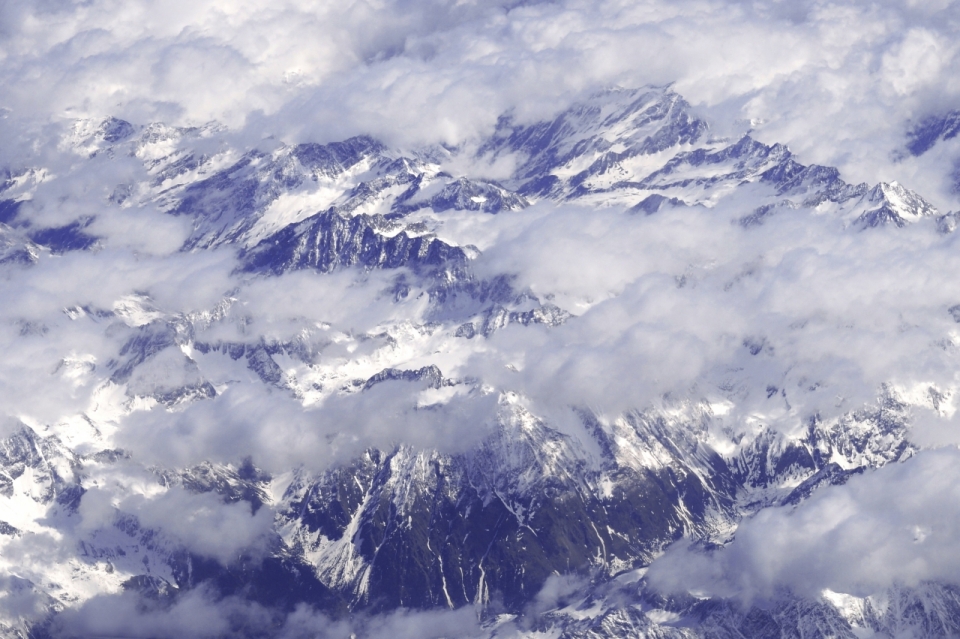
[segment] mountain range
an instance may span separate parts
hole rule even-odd
[[[323,144],[265,139],[248,149],[217,123],[191,128],[108,119],[75,121],[59,142],[61,166],[9,166],[0,177],[0,269],[14,283],[51,264],[113,259],[112,220],[152,210],[184,228],[175,248],[155,266],[157,274],[209,259],[226,259],[228,286],[208,308],[170,307],[147,283],[104,305],[93,293],[41,321],[3,312],[21,339],[59,359],[43,383],[69,389],[73,408],[50,420],[11,412],[0,445],[0,578],[8,594],[0,634],[13,637],[120,635],[125,630],[94,614],[114,600],[143,615],[182,614],[200,594],[211,605],[248,602],[249,609],[209,636],[292,636],[291,616],[308,609],[331,620],[368,619],[404,611],[474,610],[477,623],[463,637],[946,637],[960,635],[960,589],[936,580],[859,592],[781,590],[751,598],[666,590],[647,574],[668,549],[685,544],[704,556],[722,552],[759,513],[797,509],[812,498],[923,454],[911,426],[919,411],[951,415],[954,389],[925,380],[884,379],[867,399],[807,373],[789,346],[796,331],[841,331],[843,318],[802,317],[773,321],[764,334],[723,326],[723,357],[651,400],[642,373],[612,372],[630,390],[626,405],[570,397],[537,372],[536,361],[563,350],[574,367],[609,361],[607,337],[578,341],[580,333],[605,335],[588,317],[618,292],[600,291],[580,298],[511,272],[517,221],[572,210],[561,229],[574,236],[592,233],[587,212],[639,230],[646,224],[705,224],[697,233],[758,234],[778,226],[825,225],[841,253],[858,243],[952,242],[957,219],[899,183],[850,184],[834,168],[803,163],[785,145],[761,143],[749,130],[724,138],[669,86],[605,90],[535,123],[504,113],[492,134],[470,146],[397,149],[366,135]],[[668,275],[670,293],[712,300],[751,285],[765,264],[731,258],[728,271],[708,261]],[[947,369],[955,359],[956,306],[942,307],[930,325]],[[913,131],[907,149],[915,155],[956,134],[955,117]],[[280,319],[264,300],[288,280],[303,294],[302,313]],[[76,218],[48,221],[58,194],[86,180]],[[684,357],[679,345],[659,341],[651,347],[667,362]],[[226,450],[220,459],[196,459],[193,442]],[[586,270],[594,256],[568,253],[555,258]],[[278,463],[271,445],[291,452],[288,467]],[[180,513],[208,533],[192,537]],[[724,320],[705,316],[683,320],[707,325]],[[629,348],[614,333],[610,352]],[[505,365],[485,363],[495,350]]]

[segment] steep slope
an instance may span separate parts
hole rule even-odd
[[[187,224],[187,238],[175,255],[144,258],[143,284],[117,295],[84,289],[43,319],[7,310],[3,327],[59,362],[49,377],[65,414],[20,422],[0,440],[0,554],[7,589],[32,602],[34,614],[14,617],[0,600],[2,631],[40,633],[101,597],[129,597],[154,611],[205,596],[211,605],[240,600],[281,619],[298,608],[334,617],[475,606],[490,636],[643,637],[840,637],[956,634],[956,588],[934,582],[870,594],[777,595],[766,607],[718,597],[665,597],[643,578],[644,570],[678,539],[708,553],[732,542],[742,522],[767,509],[788,509],[889,464],[907,463],[919,448],[910,429],[917,413],[951,414],[956,390],[922,378],[892,379],[848,401],[844,385],[827,381],[833,360],[811,364],[792,349],[809,323],[835,345],[885,327],[793,302],[772,280],[804,277],[790,265],[820,251],[888,250],[953,228],[927,200],[896,183],[848,185],[834,168],[802,164],[787,147],[740,135],[723,140],[669,87],[594,94],[543,122],[520,123],[507,113],[489,138],[460,149],[397,150],[364,135],[337,142],[233,148],[226,129],[136,125],[116,119],[78,122],[68,136],[64,175],[123,162],[123,184],[104,184],[83,216],[60,226],[35,225],[28,202],[55,176],[41,168],[7,171],[0,204],[0,267],[9,281],[37,272],[30,286],[49,292],[46,267],[111,257],[111,235],[92,235],[97,207],[129,212],[155,207]],[[610,241],[593,253],[554,243],[558,227],[532,223],[566,209],[561,229],[572,237],[602,235],[596,218],[574,215],[595,210],[617,221],[612,236],[635,224],[654,238],[641,248],[660,260],[657,220],[703,224],[671,250],[691,257],[680,268],[656,265],[606,289],[571,294],[565,277],[523,278],[520,256],[483,257],[517,245],[547,261],[599,271],[648,259],[639,248]],[[718,334],[692,331],[695,353],[708,353],[672,391],[650,400],[638,360],[612,380],[606,366],[651,334],[666,378],[677,361],[694,359],[671,328],[689,315],[697,325],[724,324]],[[916,349],[901,359],[956,366],[955,306],[938,303],[937,317],[904,316],[897,327]],[[225,264],[202,303],[175,295],[161,274],[215,255]],[[561,383],[581,364],[604,385],[622,380],[630,403],[575,397]],[[696,252],[720,228],[759,240],[760,257]],[[804,224],[827,229],[837,244],[795,238]],[[762,327],[724,310],[756,302]],[[562,578],[575,585],[549,606],[540,597]],[[501,159],[513,172],[493,180],[485,170]],[[192,445],[224,457],[197,461]],[[31,544],[60,551],[26,558]],[[205,289],[205,265],[188,285]],[[677,313],[653,322],[650,308]],[[452,444],[430,430],[455,432]],[[628,257],[608,262],[608,248]]]

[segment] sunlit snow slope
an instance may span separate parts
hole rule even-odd
[[[71,122],[48,163],[10,166],[0,176],[0,335],[4,353],[0,389],[0,634],[11,636],[349,636],[407,609],[412,617],[468,609],[462,637],[940,637],[960,634],[960,590],[935,572],[892,573],[892,585],[842,579],[796,587],[757,575],[739,557],[760,551],[777,519],[825,522],[816,530],[830,540],[830,502],[886,485],[911,486],[912,473],[936,463],[954,422],[960,366],[960,306],[956,218],[899,183],[848,184],[834,168],[805,164],[786,147],[741,135],[721,138],[670,88],[614,89],[585,98],[545,122],[524,122],[507,112],[490,138],[459,148],[393,149],[368,136],[327,143],[239,145],[226,127],[181,128],[113,119]],[[929,524],[917,513],[909,542],[952,535],[952,524]],[[917,150],[952,130],[916,136]]]

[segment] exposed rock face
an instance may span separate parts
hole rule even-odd
[[[200,590],[219,600],[235,597],[286,614],[302,604],[334,618],[407,609],[426,610],[476,606],[493,637],[502,617],[533,637],[765,637],[954,636],[960,632],[960,597],[952,585],[924,583],[863,598],[826,592],[814,597],[785,592],[756,607],[719,598],[664,598],[643,579],[643,571],[667,546],[683,537],[709,550],[731,542],[741,521],[767,508],[794,507],[817,493],[918,453],[908,431],[914,401],[885,386],[874,405],[845,407],[830,418],[805,413],[789,435],[761,416],[749,424],[723,422],[722,411],[691,386],[688,397],[665,397],[662,405],[606,414],[602,407],[571,406],[575,424],[560,425],[536,414],[512,389],[449,371],[485,348],[507,348],[577,322],[577,308],[506,273],[484,271],[474,262],[480,251],[451,232],[482,220],[507,220],[532,206],[559,204],[605,208],[636,223],[734,202],[735,215],[720,222],[742,234],[762,233],[776,216],[826,215],[847,238],[882,238],[914,223],[953,233],[957,214],[942,214],[917,194],[896,183],[848,185],[835,168],[801,164],[783,144],[766,145],[746,135],[720,140],[670,88],[600,92],[545,122],[520,125],[506,114],[475,156],[450,163],[455,151],[434,148],[400,152],[364,135],[339,142],[236,150],[210,144],[218,129],[136,125],[113,118],[95,124],[77,144],[84,159],[135,158],[149,179],[109,186],[98,206],[154,206],[189,223],[189,236],[176,256],[230,254],[231,283],[269,285],[283,277],[356,277],[342,288],[378,286],[363,304],[384,304],[381,315],[336,327],[320,317],[307,317],[292,334],[257,315],[232,291],[212,310],[163,311],[146,292],[134,291],[108,309],[71,305],[60,319],[116,345],[106,358],[66,352],[55,372],[91,400],[61,424],[18,424],[0,445],[0,550],[59,533],[71,542],[75,592],[50,577],[56,566],[41,563],[29,577],[0,577],[0,590],[28,594],[41,610],[32,619],[0,620],[0,631],[42,637],[58,614],[102,591],[165,610]],[[476,440],[452,453],[399,441],[336,460],[323,472],[296,465],[272,476],[253,465],[258,451],[233,463],[145,464],[111,442],[122,423],[160,414],[183,431],[205,427],[182,416],[192,405],[212,405],[238,388],[310,407],[345,397],[407,396],[416,414],[430,414],[454,397],[491,398]],[[259,538],[227,559],[191,548],[189,541],[137,514],[138,500],[175,491],[270,519]],[[0,265],[27,270],[43,259],[64,259],[102,248],[91,217],[40,229],[23,216],[28,195],[8,171],[0,202]],[[955,114],[915,129],[908,148],[917,155],[958,131]],[[582,580],[555,607],[535,609],[537,594],[559,574]],[[451,168],[510,157],[514,170],[506,177],[454,175]],[[746,359],[773,357],[774,345],[763,336],[734,337],[730,343]],[[136,498],[96,501],[108,486],[141,489]],[[766,385],[766,397],[791,409],[786,389],[777,381]],[[960,322],[960,304],[938,309],[945,323]],[[43,336],[44,325],[24,319],[22,337]],[[928,401],[937,412],[948,395],[930,386]],[[342,442],[327,434],[331,451]],[[517,374],[524,361],[505,366]],[[731,385],[723,396],[740,399]]]
[[[245,254],[245,269],[252,271],[266,271],[278,274],[288,271],[308,268],[324,272],[330,272],[341,267],[358,266],[369,268],[394,268],[406,267],[419,271],[451,264],[455,267],[464,264],[467,256],[461,248],[449,245],[430,235],[411,236],[405,231],[389,236],[377,231],[390,227],[382,216],[359,215],[346,217],[332,210],[316,215],[293,227],[289,227],[258,244]]]

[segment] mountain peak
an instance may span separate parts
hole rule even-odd
[[[937,215],[939,210],[913,191],[902,186],[896,181],[889,182],[880,182],[864,195],[861,201],[863,206],[857,207],[859,214],[856,218],[856,222],[866,227],[874,227],[890,224],[903,227],[908,223],[913,223],[925,217],[932,217]]]

